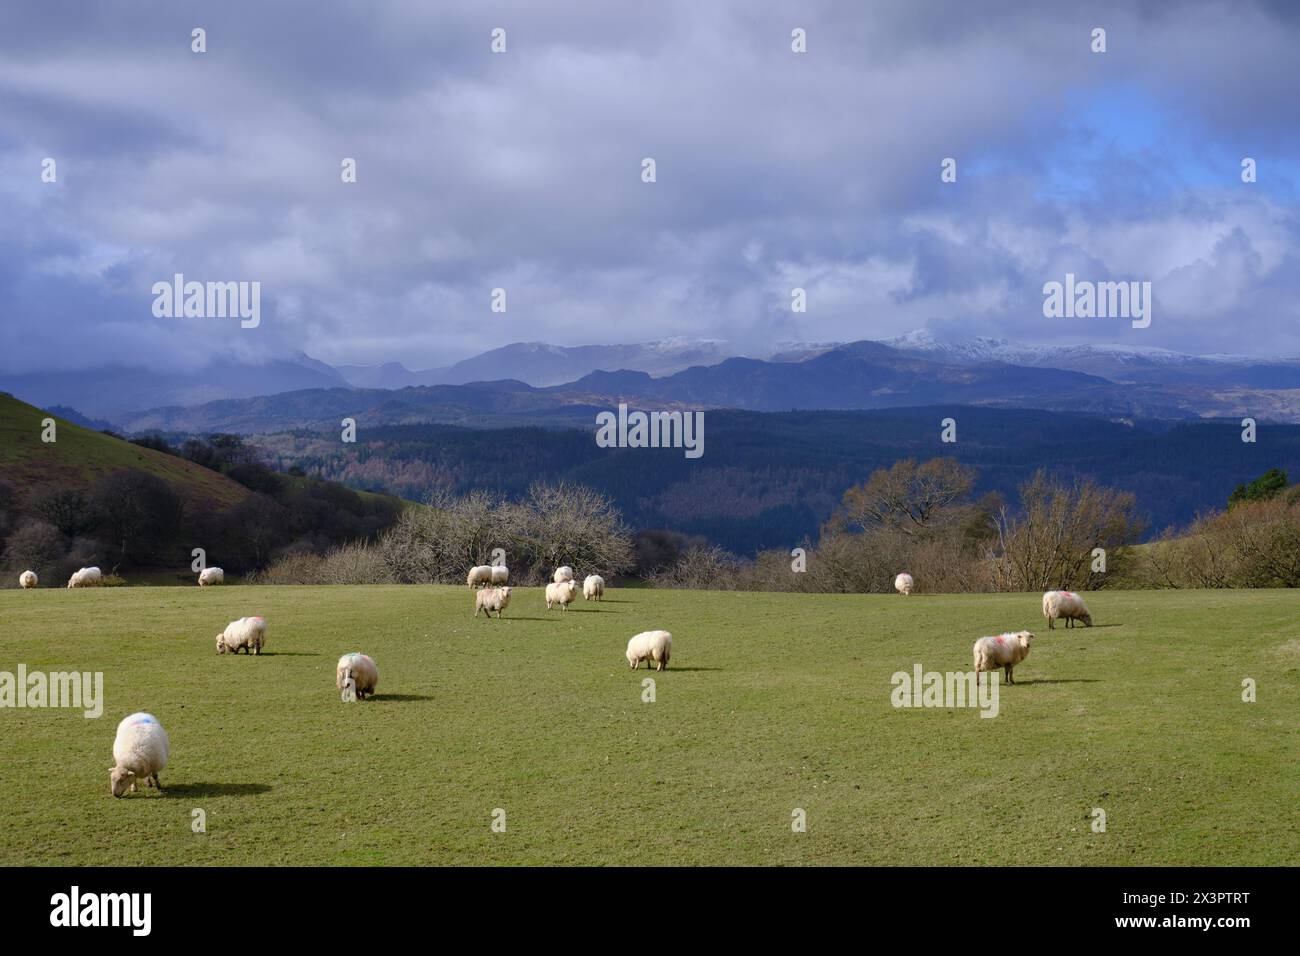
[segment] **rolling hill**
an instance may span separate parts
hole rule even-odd
[[[233,480],[181,458],[138,446],[118,438],[82,427],[18,400],[7,393],[0,393],[0,479],[11,483],[21,502],[33,489],[55,485],[85,487],[104,476],[121,469],[136,469],[148,472],[166,481],[184,500],[204,503],[221,508],[242,502],[250,492]],[[52,417],[55,422],[55,442],[42,442],[43,420]]]
[[[977,494],[994,491],[1014,501],[1017,486],[1042,467],[1062,477],[1091,477],[1099,483],[1133,492],[1151,533],[1190,521],[1198,512],[1223,507],[1233,488],[1276,466],[1300,475],[1300,426],[1264,425],[1258,443],[1243,443],[1235,422],[1123,422],[1064,412],[947,406],[885,410],[763,413],[719,410],[705,413],[705,455],[692,461],[679,449],[599,448],[589,418],[578,427],[471,429],[442,425],[363,426],[355,444],[340,444],[337,433],[290,432],[261,436],[252,441],[283,469],[296,464],[310,474],[364,488],[421,500],[431,491],[465,492],[482,487],[510,496],[522,495],[533,480],[568,480],[598,489],[612,497],[632,527],[661,527],[704,536],[738,553],[795,545],[816,532],[850,486],[902,458],[953,457],[979,471]],[[958,421],[958,442],[940,442],[940,420],[950,413]]]

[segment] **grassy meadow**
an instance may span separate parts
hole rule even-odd
[[[98,720],[67,710],[0,709],[1,864],[148,865],[261,864],[1065,864],[1294,864],[1300,857],[1300,599],[1294,591],[1102,592],[1088,597],[1097,628],[1047,631],[1037,595],[835,596],[610,589],[606,602],[547,613],[540,589],[516,589],[504,620],[472,619],[473,595],[464,587],[228,587],[0,590],[0,669],[104,671],[106,707]],[[1022,627],[1037,636],[1014,686],[1001,686],[999,717],[984,720],[975,709],[894,709],[890,702],[893,672],[969,670],[974,637]],[[172,740],[163,790],[111,798],[107,780],[116,723],[136,709],[155,713]],[[381,670],[378,696],[360,704],[342,704],[333,683],[336,658],[353,649],[373,655]],[[630,671],[621,654],[630,635],[654,627],[674,632],[674,659],[663,674]],[[213,638],[232,618],[265,615],[269,641],[262,657],[217,656]],[[1258,702],[1242,702],[1242,679],[1257,681]],[[1106,811],[1106,833],[1091,831],[1093,807]],[[806,811],[806,833],[790,828],[794,808]],[[654,703],[641,701],[646,676],[656,679]],[[490,828],[496,807],[505,810],[505,833]],[[195,809],[206,814],[206,833],[191,829]]]

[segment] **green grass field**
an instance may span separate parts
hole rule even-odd
[[[68,710],[0,709],[1,863],[100,865],[305,864],[1295,864],[1300,857],[1300,597],[1294,592],[1113,592],[1088,597],[1098,628],[1047,631],[1035,595],[830,596],[611,590],[607,602],[547,613],[539,589],[516,589],[504,621],[472,619],[472,595],[463,587],[234,587],[0,591],[0,669],[104,671],[106,712],[95,721]],[[895,670],[968,670],[974,637],[1020,627],[1038,635],[1016,685],[1001,687],[999,717],[982,720],[976,710],[894,709],[889,700]],[[111,798],[107,774],[116,722],[137,709],[157,714],[172,739],[164,791]],[[674,657],[650,704],[621,654],[631,634],[660,626],[674,633]],[[378,696],[361,704],[341,704],[333,682],[337,656],[352,649],[374,655],[382,672]],[[268,618],[268,652],[260,658],[216,656],[213,637],[231,618],[256,613]],[[1241,701],[1243,678],[1257,681],[1258,702]],[[1091,810],[1107,812],[1106,833],[1091,832]],[[791,832],[793,809],[806,810],[807,832]],[[491,831],[493,809],[506,810],[506,832]],[[191,832],[195,808],[206,813],[207,833]]]

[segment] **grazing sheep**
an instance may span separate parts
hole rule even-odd
[[[1004,668],[1006,680],[1009,684],[1014,683],[1013,668],[1028,656],[1033,635],[1027,631],[1017,632],[979,638],[973,645],[973,656],[978,685],[980,671],[995,671],[1000,667]]]
[[[905,572],[897,575],[894,582],[895,589],[901,594],[905,596],[910,595],[914,587],[914,578],[909,574]]]
[[[575,600],[577,595],[577,585],[571,580],[548,584],[546,588],[546,603],[548,611],[557,605],[563,610],[567,611],[567,606]]]
[[[21,588],[26,589],[36,588],[38,584],[38,576],[34,571],[26,570],[19,575],[19,583]]]
[[[103,579],[101,570],[96,566],[82,568],[73,574],[68,581],[67,589],[100,586]]]
[[[469,572],[467,578],[467,586],[472,588],[491,585],[492,581],[492,574],[493,570],[491,566],[484,565],[472,567]]]
[[[493,587],[507,585],[509,577],[509,571],[507,567],[503,566],[492,566],[491,571],[491,584]]]
[[[632,669],[637,669],[641,660],[652,661],[657,664],[656,670],[661,671],[666,667],[670,657],[672,640],[670,632],[662,630],[641,632],[629,640],[626,652],[626,657]]]
[[[584,600],[591,600],[602,601],[605,588],[605,582],[602,576],[596,575],[591,575],[586,577],[583,583],[583,592]]]
[[[368,695],[373,695],[377,686],[379,674],[375,661],[367,655],[357,652],[344,655],[339,659],[336,670],[336,685],[343,693],[343,699],[348,700],[347,692],[349,688],[354,691],[356,699],[363,699]]]
[[[1073,627],[1075,620],[1079,620],[1089,627],[1093,626],[1091,616],[1081,597],[1073,592],[1061,590],[1044,592],[1042,603],[1042,610],[1050,629],[1054,629],[1054,620],[1064,618],[1067,628]]]
[[[224,584],[224,570],[218,567],[205,568],[199,575],[198,582],[199,587],[218,585]]]
[[[266,638],[266,622],[261,616],[241,618],[227,625],[226,629],[216,637],[216,647],[218,655],[228,653],[236,654],[242,648],[246,654],[259,655]]]
[[[480,610],[486,611],[486,618],[491,618],[491,612],[496,610],[498,620],[502,615],[503,610],[508,606],[510,591],[509,587],[479,589],[476,593],[474,618],[478,616]]]
[[[553,582],[558,584],[563,582],[572,581],[574,577],[574,573],[572,568],[568,566],[561,566],[554,571],[553,578]]]
[[[139,712],[125,718],[118,724],[113,749],[115,766],[110,769],[111,792],[114,797],[120,797],[128,791],[136,792],[136,778],[143,778],[146,786],[161,789],[159,773],[167,764],[169,753],[169,742],[166,732],[156,718],[147,713]]]

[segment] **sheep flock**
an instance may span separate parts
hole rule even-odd
[[[160,772],[168,764],[169,740],[159,720],[149,713],[139,712],[122,719],[113,744],[114,767],[110,768],[111,793],[115,798],[137,790],[141,781],[146,787],[161,789]],[[1002,671],[1007,685],[1014,685],[1014,669],[1028,658],[1034,635],[1026,630],[1010,630],[976,639],[971,650],[976,683],[981,675]],[[502,565],[475,565],[468,570],[466,582],[474,592],[474,615],[501,620],[510,603],[509,570]],[[603,602],[607,586],[604,576],[592,573],[578,580],[571,565],[557,566],[543,592],[547,610],[568,611],[580,592],[586,602]],[[336,667],[335,684],[344,701],[362,701],[375,695],[379,678],[378,664],[369,656],[356,650],[341,656]],[[249,615],[230,622],[215,638],[217,654],[261,656],[268,628],[263,616]],[[636,670],[643,661],[662,673],[669,665],[673,643],[671,632],[654,628],[636,634],[627,641],[625,656],[630,668]],[[1062,619],[1068,628],[1081,621],[1087,627],[1094,626],[1091,614],[1080,594],[1065,590],[1049,590],[1042,595],[1041,610],[1050,630]],[[71,589],[103,586],[103,574],[98,567],[85,567],[73,574],[66,585]],[[213,566],[198,573],[199,587],[224,584],[224,571]],[[903,571],[894,578],[894,588],[900,595],[912,595],[916,585],[911,575]],[[18,576],[21,589],[38,588],[38,573],[28,569]]]

